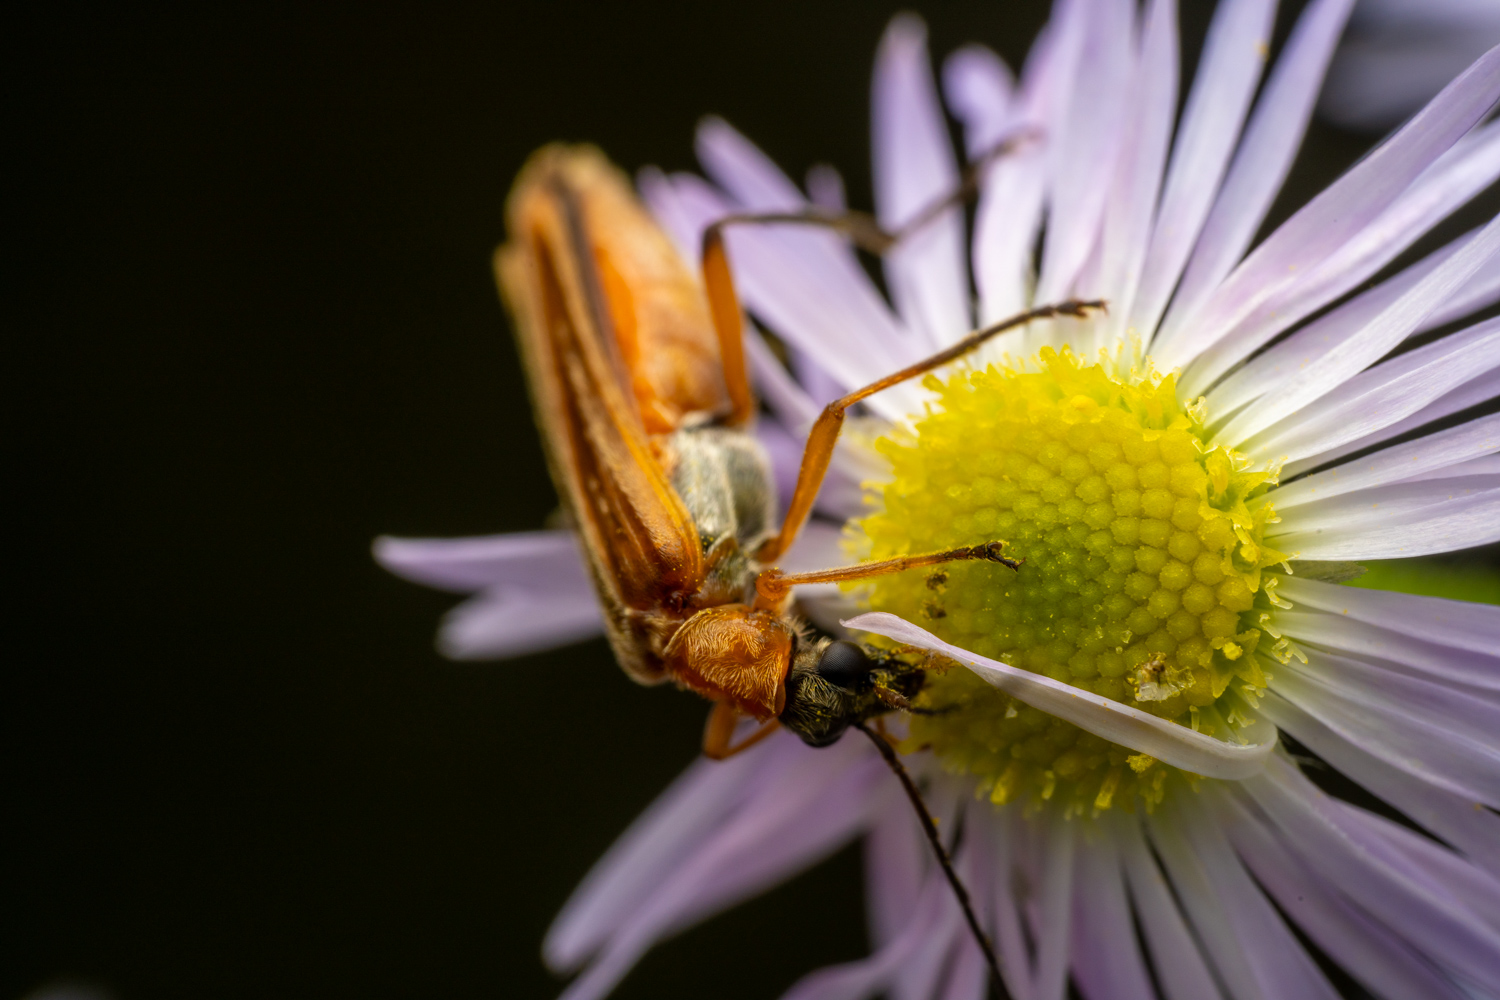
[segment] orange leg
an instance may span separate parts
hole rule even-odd
[[[951,207],[967,203],[977,196],[980,174],[990,163],[1037,137],[1036,131],[1027,126],[998,141],[965,166],[958,188],[927,205],[894,233],[886,232],[870,214],[856,211],[835,213],[815,209],[784,213],[749,213],[726,216],[710,225],[703,235],[701,267],[719,347],[731,409],[728,421],[733,427],[746,425],[755,412],[755,401],[750,386],[743,345],[742,313],[723,241],[723,229],[732,224],[803,224],[830,228],[845,234],[860,248],[881,255],[912,232],[921,229]]]
[[[955,561],[983,560],[1001,563],[1014,570],[1019,568],[1020,562],[1003,555],[1005,543],[1000,540],[979,545],[923,554],[910,555],[817,571],[789,573],[773,567],[761,571],[756,578],[756,608],[766,610],[779,609],[794,586],[805,584],[832,583],[862,579]]]
[[[713,760],[723,760],[748,748],[763,740],[778,728],[780,722],[772,717],[738,744],[731,744],[734,730],[741,714],[727,702],[717,701],[713,705],[705,727],[702,749],[703,755]]]
[[[1064,302],[1032,309],[975,332],[948,348],[830,403],[815,421],[804,452],[795,489],[779,533],[764,544],[755,557],[762,563],[774,562],[792,545],[810,513],[830,463],[847,410],[855,404],[884,389],[928,372],[952,361],[973,350],[995,335],[1038,319],[1066,316],[1084,317],[1090,310],[1105,308],[1105,302],[1068,300]]]

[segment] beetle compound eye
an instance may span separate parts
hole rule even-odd
[[[857,688],[873,668],[873,662],[861,647],[851,642],[839,640],[829,644],[818,662],[817,669],[818,675],[828,682],[848,690]]]

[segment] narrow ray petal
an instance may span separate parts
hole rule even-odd
[[[456,593],[472,593],[500,583],[535,583],[550,589],[565,589],[582,582],[581,592],[590,592],[576,538],[572,531],[554,530],[456,538],[400,538],[382,535],[372,544],[375,560],[391,573],[427,586]]]
[[[1211,294],[1243,256],[1289,172],[1311,116],[1318,89],[1354,0],[1317,0],[1304,9],[1255,106],[1234,159],[1195,247],[1161,328],[1171,337],[1193,318]]]
[[[1121,864],[1115,846],[1107,838],[1086,835],[1079,837],[1075,883],[1072,974],[1086,1000],[1155,1000],[1156,992],[1150,980],[1136,936],[1133,918],[1126,896]]]
[[[917,17],[899,15],[888,28],[877,53],[873,90],[872,138],[874,159],[873,174],[878,219],[886,230],[895,231],[933,202],[953,192],[958,186],[959,174],[932,75],[927,51],[925,27]],[[942,347],[965,335],[973,327],[969,313],[963,211],[957,205],[909,236],[885,255],[884,271],[895,305],[910,329],[920,331],[932,348]]]
[[[1027,704],[1072,723],[1089,732],[1191,772],[1215,777],[1241,778],[1258,771],[1275,745],[1275,732],[1269,727],[1243,731],[1247,744],[1229,744],[1082,689],[960,649],[889,613],[870,613],[842,622],[846,627],[868,631],[944,655],[964,664],[986,681]]]
[[[1146,334],[1155,329],[1208,215],[1232,155],[1266,59],[1275,13],[1273,0],[1236,0],[1219,4],[1205,42],[1198,75],[1189,94],[1161,199],[1161,205],[1129,326]]]
[[[1434,643],[1494,655],[1500,646],[1500,606],[1393,592],[1355,588],[1295,577],[1284,577],[1277,592],[1287,600],[1407,634]]]
[[[1405,672],[1432,678],[1446,684],[1472,689],[1500,691],[1500,645],[1485,653],[1438,644],[1395,630],[1318,611],[1281,610],[1275,615],[1275,627],[1285,635],[1366,657],[1373,657],[1398,665]]]
[[[1470,476],[1459,479],[1427,480],[1365,490],[1299,508],[1290,530],[1267,535],[1267,542],[1293,559],[1353,561],[1368,559],[1404,558],[1460,550],[1500,540],[1500,481],[1491,476]]]

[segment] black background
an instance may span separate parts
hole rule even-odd
[[[33,8],[12,23],[11,247],[7,277],[21,320],[11,329],[8,443],[17,453],[11,550],[19,553],[5,711],[6,911],[4,997],[63,979],[96,984],[118,998],[257,997],[553,996],[560,987],[537,957],[546,925],[595,857],[695,754],[705,707],[688,696],[631,686],[598,642],[506,664],[449,664],[432,651],[434,624],[453,599],[386,577],[367,554],[375,534],[458,535],[536,528],[554,505],[488,267],[510,178],[532,148],[556,138],[593,140],[624,166],[691,167],[691,130],[702,113],[722,113],[798,177],[818,160],[843,168],[853,203],[869,205],[867,89],[875,43],[895,5],[860,3],[530,5],[492,2],[459,8],[264,4],[242,10]],[[772,997],[813,966],[864,951],[858,851],[850,848],[812,874],[660,947],[616,995]],[[1017,65],[1046,5],[926,3],[936,54],[982,39]],[[1320,128],[1298,167],[1293,202],[1346,166],[1366,141]],[[1189,57],[1206,24],[1207,4],[1184,4]]]

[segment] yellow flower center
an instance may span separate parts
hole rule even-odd
[[[1284,558],[1261,543],[1270,505],[1246,506],[1275,480],[1272,473],[1246,471],[1243,458],[1224,448],[1204,445],[1202,403],[1185,407],[1177,400],[1175,377],[1135,372],[1120,376],[1112,363],[1085,364],[1068,351],[1045,350],[1028,371],[996,367],[926,381],[939,398],[913,427],[876,442],[893,469],[880,509],[860,522],[873,559],[1004,539],[1008,555],[1025,561],[1018,572],[990,563],[960,563],[878,579],[868,593],[871,609],[899,614],[958,646],[1099,694],[1223,739],[1232,739],[1266,682],[1257,652],[1266,602],[1262,570]],[[1069,813],[1103,809],[1141,797],[1148,808],[1160,801],[1170,768],[1016,701],[962,668],[933,675],[918,704],[934,713],[912,715],[906,748],[931,747],[951,770],[975,775],[994,802],[1060,799]]]

